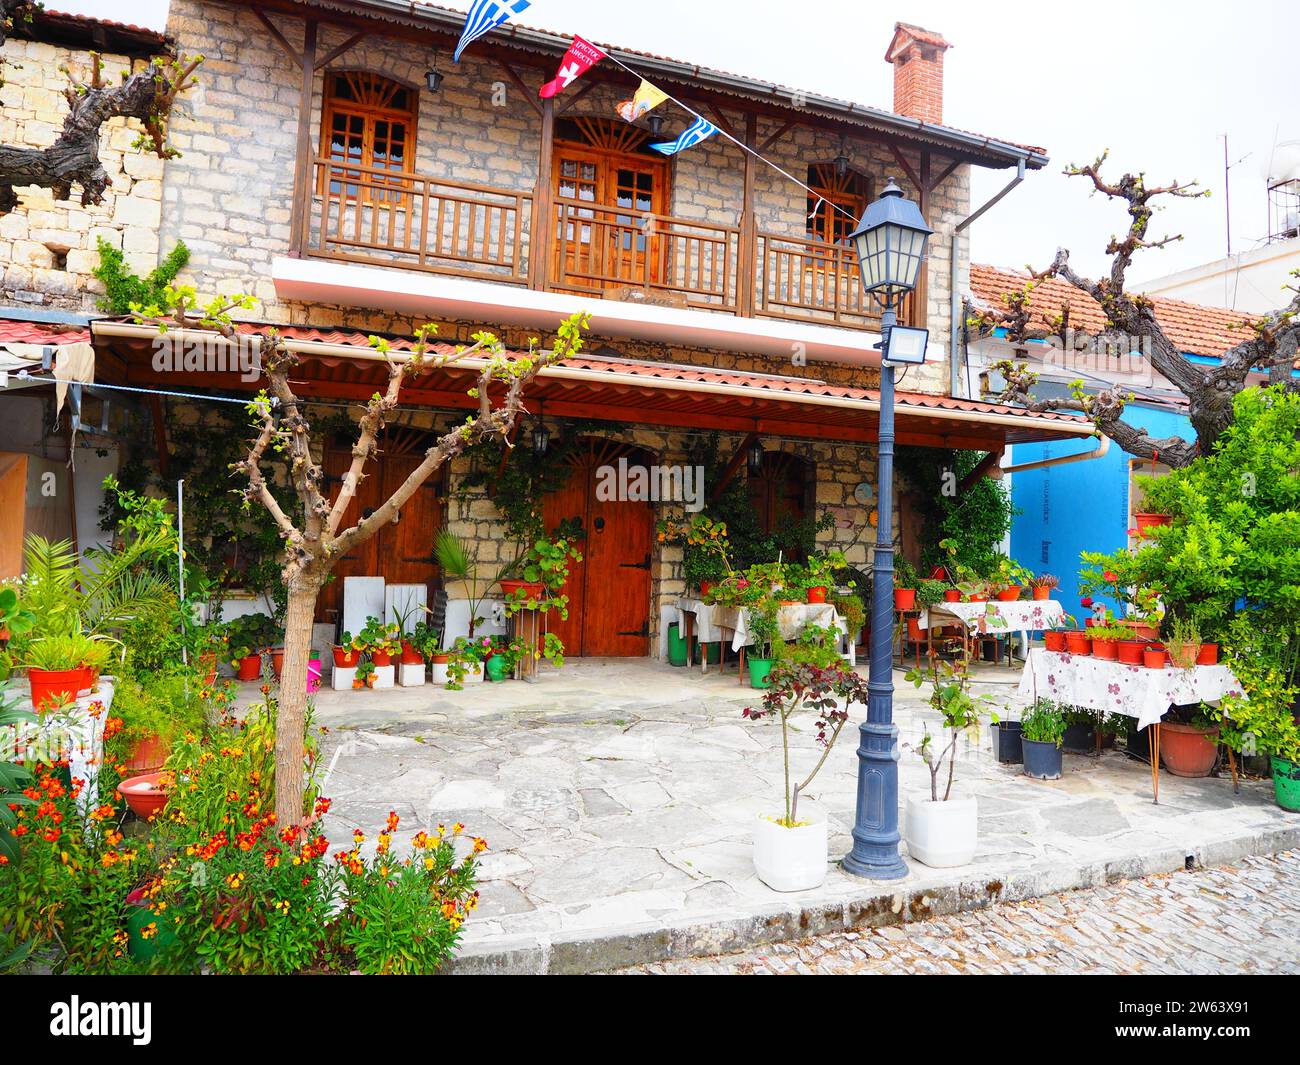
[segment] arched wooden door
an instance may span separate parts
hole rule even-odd
[[[435,534],[442,523],[442,481],[436,477],[425,482],[400,511],[397,522],[383,527],[375,536],[340,559],[334,571],[336,578],[325,586],[318,601],[318,620],[333,621],[342,607],[343,576],[382,576],[388,584],[426,584],[430,603],[438,573],[433,546]],[[379,459],[367,464],[367,472],[339,527],[347,528],[387,499],[421,463],[433,439],[426,431],[390,426],[381,438]],[[336,498],[341,482],[351,464],[352,454],[348,446],[327,446],[324,453],[324,468],[331,501]]]
[[[801,521],[809,510],[810,495],[815,484],[815,478],[811,464],[797,455],[780,451],[769,451],[764,454],[762,468],[758,474],[750,473],[749,484],[750,496],[761,528],[766,534],[778,530],[785,524]]]
[[[653,504],[649,501],[597,498],[598,471],[605,466],[617,469],[621,457],[630,466],[653,466],[653,456],[641,449],[615,441],[592,438],[582,440],[566,460],[573,469],[564,487],[545,496],[542,516],[549,531],[567,521],[583,529],[582,562],[572,565],[566,591],[570,601],[567,621],[551,615],[547,625],[564,643],[568,655],[595,657],[642,657],[649,654],[649,641]]]

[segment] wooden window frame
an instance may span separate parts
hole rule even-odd
[[[345,196],[340,198],[380,208],[406,210],[410,209],[413,181],[403,179],[414,176],[419,124],[420,87],[371,70],[355,68],[328,68],[323,73],[318,156],[328,165],[322,169],[318,194],[324,194],[335,169],[346,171],[349,161],[333,159],[331,152],[333,121],[336,114],[360,116],[364,123],[361,161],[356,165],[378,169],[374,157],[374,129],[377,122],[402,123],[407,127],[405,169],[391,172],[399,178],[393,182],[391,193],[360,184],[356,196]],[[396,108],[337,98],[334,93],[336,79],[351,75],[377,80],[407,92],[410,105],[407,109]],[[373,182],[378,175],[367,175]]]

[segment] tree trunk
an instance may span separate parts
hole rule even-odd
[[[306,687],[314,618],[320,583],[311,578],[297,575],[287,581],[288,595],[276,730],[275,789],[275,809],[278,825],[283,826],[300,823],[303,819],[305,735]]]

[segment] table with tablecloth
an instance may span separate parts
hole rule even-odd
[[[73,704],[36,714],[37,721],[20,723],[3,737],[6,749],[0,752],[2,757],[46,761],[67,758],[71,776],[86,781],[78,799],[79,808],[84,812],[99,804],[98,776],[104,755],[104,729],[113,699],[115,682],[113,677],[103,676],[93,691],[79,696]],[[17,709],[34,712],[30,698],[24,697],[15,703]]]
[[[930,631],[954,623],[961,624],[967,637],[973,635],[1009,635],[1015,633],[1059,628],[1065,620],[1065,612],[1061,602],[1053,600],[1026,600],[1004,601],[991,600],[980,602],[944,602],[935,604],[920,612],[917,622],[919,629]],[[1015,663],[1009,646],[1008,651],[1009,665]],[[932,637],[927,634],[927,643],[932,646]]]
[[[1205,703],[1216,704],[1228,696],[1241,695],[1242,686],[1229,667],[1222,664],[1184,668],[1153,669],[1112,660],[1035,648],[1031,651],[1020,680],[1019,694],[1030,699],[1045,698],[1064,704],[1107,713],[1118,713],[1136,719],[1137,728],[1152,728],[1151,758],[1154,789],[1158,799],[1159,727],[1162,718],[1171,706]]]
[[[703,645],[715,642],[725,644],[726,634],[731,633],[731,647],[740,657],[740,666],[743,674],[744,649],[754,641],[749,631],[749,609],[744,607],[732,607],[691,598],[680,598],[676,604],[679,631],[686,641],[688,665],[692,664],[692,635]],[[778,605],[777,624],[780,637],[785,640],[795,640],[806,626],[811,624],[825,628],[834,627],[844,633],[845,623],[832,604],[791,603]],[[707,673],[707,652],[701,651],[702,672]]]

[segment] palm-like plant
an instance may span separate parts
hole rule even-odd
[[[468,542],[445,528],[439,531],[435,539],[434,550],[444,584],[449,580],[463,581],[466,587],[465,592],[470,607],[469,630],[470,639],[474,636],[476,625],[483,620],[478,611],[499,574],[486,579],[480,576],[476,555]]]

